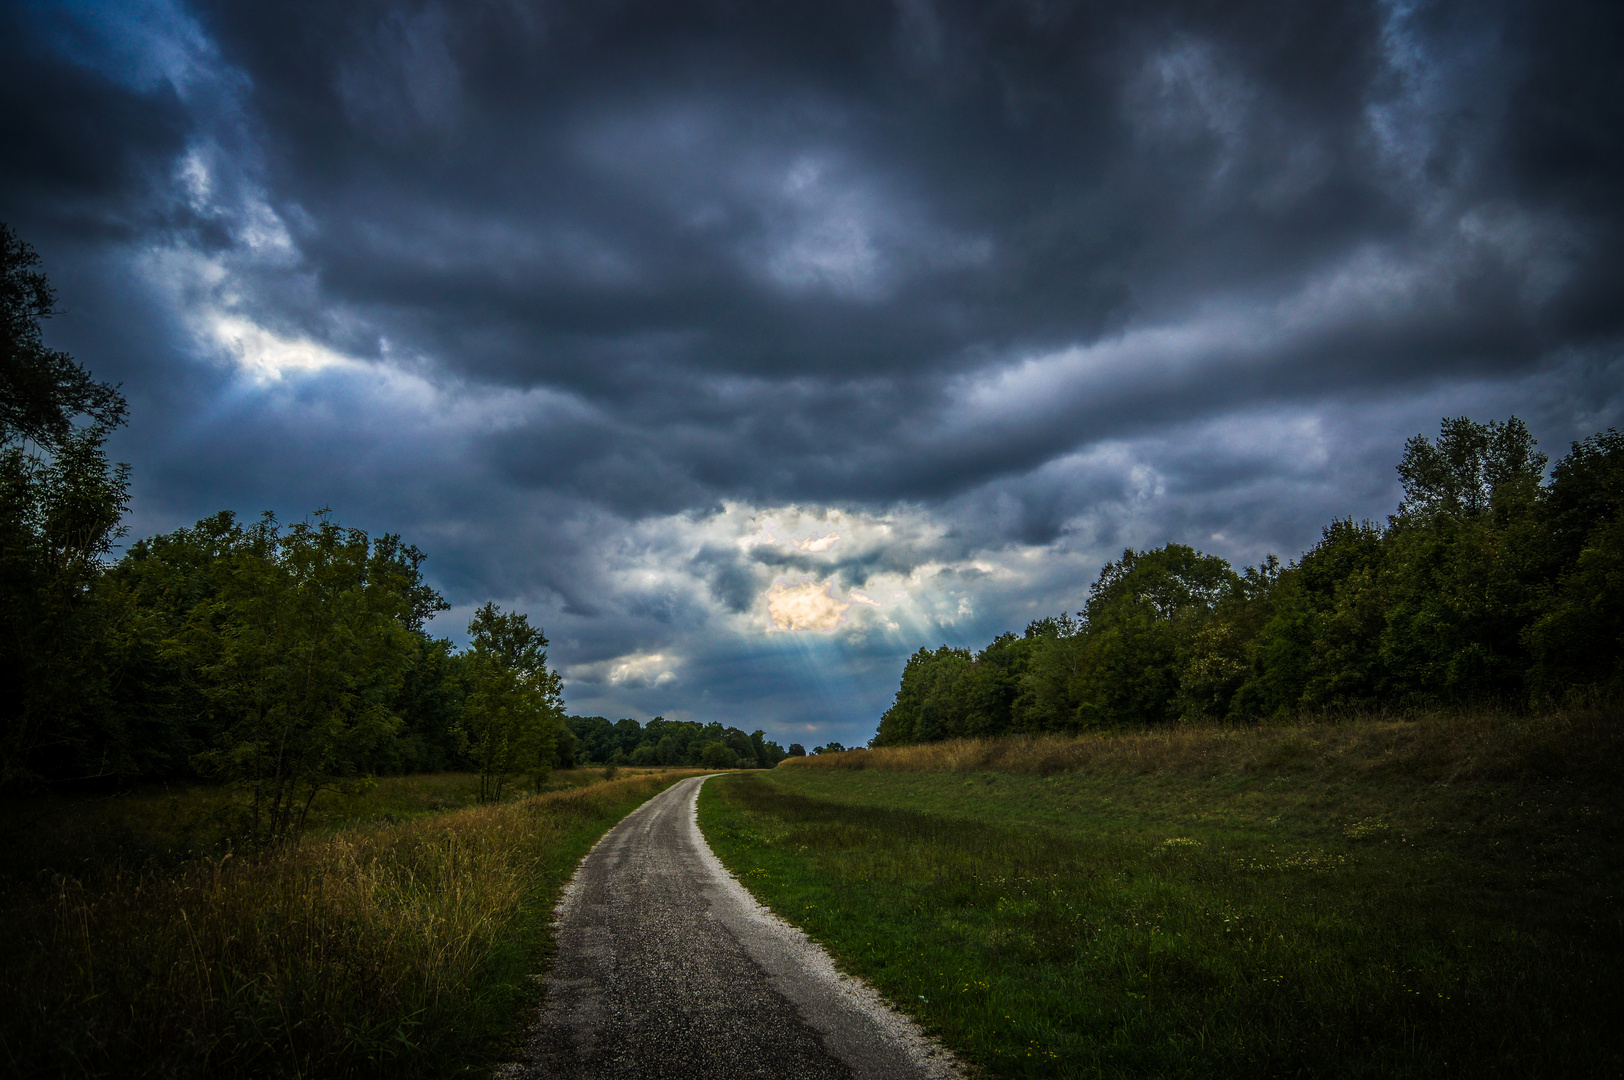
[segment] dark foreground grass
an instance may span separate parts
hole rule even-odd
[[[853,756],[845,768],[801,765],[710,781],[700,800],[701,825],[720,857],[764,902],[803,927],[976,1066],[995,1076],[1339,1077],[1623,1075],[1624,865],[1617,719],[1479,717],[1417,722],[1385,721],[1112,737],[1072,755],[1086,766],[1046,776],[985,771],[986,753],[960,753],[961,771],[919,771],[919,759]]]
[[[0,930],[0,1072],[29,1077],[407,1077],[479,1074],[511,1052],[523,1008],[535,1000],[550,947],[549,915],[560,888],[591,844],[630,810],[693,769],[642,774],[589,784],[590,775],[559,778],[557,790],[497,805],[449,811],[462,791],[457,777],[411,778],[383,785],[332,814],[364,823],[321,830],[295,846],[253,858],[222,847],[212,792],[144,793],[125,804],[65,806],[54,859],[40,844],[13,843]],[[175,854],[182,839],[213,852],[203,856]],[[177,797],[178,826],[160,807]],[[35,805],[10,807],[15,816],[40,813]]]

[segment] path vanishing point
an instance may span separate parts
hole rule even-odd
[[[524,1061],[499,1068],[498,1080],[693,1078],[724,1080],[732,1078],[955,1078],[963,1075],[955,1061],[907,1018],[891,1009],[866,984],[837,972],[825,951],[757,903],[719,862],[697,828],[697,795],[707,776],[682,780],[643,805],[615,826],[586,857],[558,905],[554,963]]]

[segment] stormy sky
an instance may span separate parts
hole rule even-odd
[[[5,0],[0,12],[0,216],[38,249],[62,302],[47,339],[126,391],[133,415],[113,449],[135,467],[131,535],[168,531],[223,508],[295,519],[326,506],[345,524],[400,533],[429,553],[428,576],[455,607],[434,628],[453,637],[485,599],[525,611],[548,632],[571,712],[720,720],[788,741],[864,743],[895,690],[903,658],[922,645],[970,645],[1081,603],[1102,562],[1124,549],[1181,541],[1241,563],[1299,555],[1333,516],[1380,518],[1395,508],[1402,441],[1447,416],[1524,417],[1548,453],[1624,419],[1624,7],[1616,3],[886,2],[240,2]]]

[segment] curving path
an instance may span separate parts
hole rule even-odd
[[[673,784],[616,825],[584,860],[557,907],[556,958],[524,1062],[497,1070],[501,1080],[552,1078],[869,1078],[960,1077],[962,1073],[950,1057],[861,982],[836,972],[826,952],[754,901],[710,851],[696,824],[696,800],[705,776]]]

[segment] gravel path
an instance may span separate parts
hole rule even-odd
[[[696,801],[704,776],[682,780],[626,817],[586,857],[557,908],[556,959],[528,1049],[529,1061],[498,1069],[499,1080],[557,1078],[869,1078],[960,1077],[962,1073],[950,1057],[861,982],[836,972],[826,952],[755,902],[717,860],[697,828]]]

